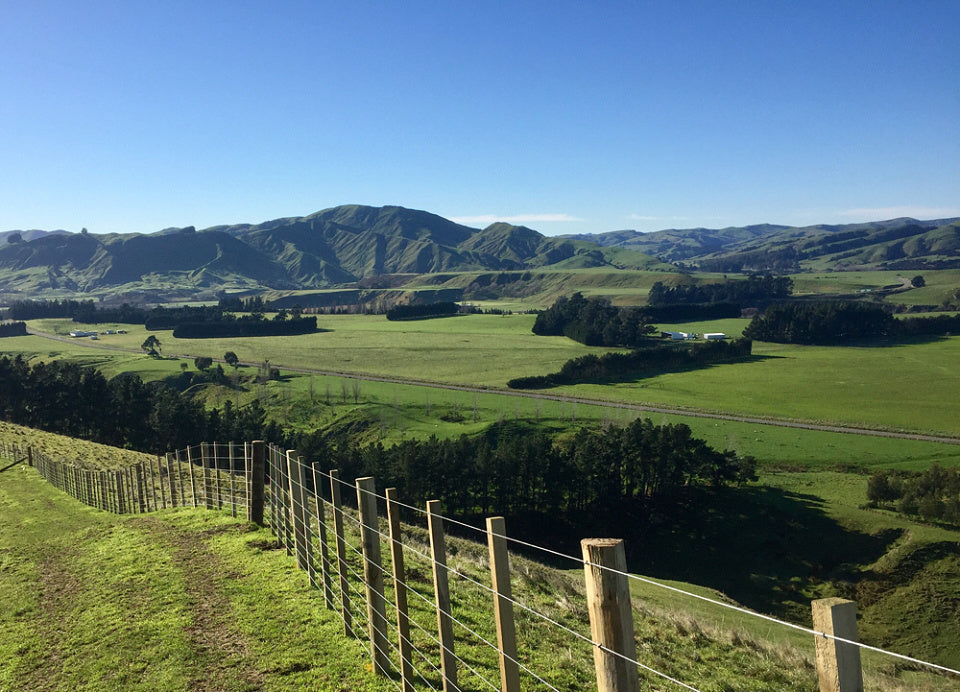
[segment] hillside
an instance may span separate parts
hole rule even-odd
[[[668,230],[646,233],[626,230],[608,233],[570,236],[571,239],[592,241],[605,247],[622,247],[655,256],[666,262],[677,263],[707,271],[731,272],[750,271],[798,272],[807,269],[867,269],[910,270],[960,268],[960,219],[920,221],[908,217],[879,222],[843,225],[821,225],[794,227],[767,224],[735,228]]]
[[[191,227],[146,234],[105,235],[57,233],[0,244],[0,293],[36,296],[53,292],[92,293],[176,290],[187,291],[255,288],[279,290],[312,289],[346,285],[385,275],[494,270],[519,270],[548,267],[649,269],[665,266],[645,254],[620,248],[603,248],[591,242],[549,238],[528,228],[499,223],[482,230],[463,226],[431,213],[393,206],[379,208],[351,205],[329,209],[304,217],[284,218],[253,225],[218,226],[199,231]]]
[[[20,464],[9,469],[0,490],[0,594],[0,608],[7,626],[0,633],[0,651],[11,664],[0,669],[0,689],[195,690],[395,689],[396,684],[372,676],[365,645],[361,573],[355,511],[346,509],[348,599],[353,613],[353,636],[345,635],[337,608],[324,609],[320,575],[309,581],[294,565],[299,543],[282,530],[276,534],[232,517],[226,503],[222,511],[186,507],[119,516],[81,504],[42,480],[35,470]],[[635,580],[631,585],[636,635],[644,685],[657,684],[648,671],[662,671],[704,689],[782,690],[815,688],[811,637],[723,607],[734,603],[717,592],[685,584]],[[557,570],[515,554],[510,557],[514,598],[526,607],[517,609],[518,652],[526,673],[544,676],[551,689],[585,689],[592,686],[592,649],[571,633],[589,631],[580,566]],[[487,643],[493,640],[487,550],[482,543],[447,535],[457,656],[470,666],[460,666],[465,690],[486,689],[481,679],[496,679],[496,659]],[[403,526],[410,600],[417,689],[439,689],[436,645],[429,630],[437,623],[431,593],[427,530],[414,525]],[[869,690],[957,690],[957,684],[942,677],[920,675],[895,661],[867,656],[863,661]],[[333,606],[339,605],[341,581],[332,579]]]

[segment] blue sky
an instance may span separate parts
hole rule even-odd
[[[80,1],[8,0],[0,8],[0,230],[40,228],[98,232],[150,232],[173,226],[252,222],[306,214],[340,204],[398,205],[430,211],[479,227],[501,218],[550,234],[777,223],[847,223],[907,215],[922,218],[960,217],[960,3],[955,0],[755,2],[618,2],[416,2]]]

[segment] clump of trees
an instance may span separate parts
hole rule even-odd
[[[258,401],[237,409],[229,401],[220,409],[205,410],[204,405],[162,382],[145,383],[135,374],[125,373],[108,380],[98,371],[65,361],[30,364],[19,355],[14,358],[0,357],[0,419],[31,427],[106,444],[157,454],[177,449],[206,440],[243,441],[262,439],[283,443],[284,435],[279,426],[266,420],[266,413]]]
[[[258,313],[237,318],[231,314],[224,315],[220,318],[203,321],[180,322],[174,327],[173,336],[177,338],[219,338],[240,337],[285,336],[312,333],[317,331],[317,316],[304,317],[298,314],[292,315],[281,310],[273,320],[268,320]]]
[[[631,380],[655,375],[663,372],[693,369],[713,364],[738,361],[751,357],[752,343],[748,338],[726,341],[707,341],[692,343],[653,342],[626,353],[589,354],[567,361],[558,372],[540,376],[529,376],[511,379],[507,383],[509,387],[517,389],[536,389],[577,383]]]
[[[956,469],[944,469],[935,463],[929,470],[919,473],[880,471],[872,475],[868,481],[867,498],[870,506],[891,509],[908,515],[920,517],[927,520],[937,520],[960,524],[960,475]]]
[[[518,421],[496,424],[477,438],[410,440],[388,448],[375,444],[364,447],[334,443],[319,434],[298,439],[296,447],[312,458],[335,459],[344,481],[371,474],[386,486],[397,487],[405,499],[415,505],[439,497],[450,514],[537,514],[621,521],[625,514],[635,516],[692,486],[718,487],[755,480],[755,461],[731,451],[715,451],[683,424],[654,425],[649,419],[638,419],[625,426],[608,426],[601,430],[580,429],[572,438],[564,439]]]
[[[686,304],[731,303],[743,304],[749,302],[777,300],[786,298],[792,293],[793,283],[791,277],[767,275],[752,275],[743,280],[731,280],[722,282],[682,284],[670,287],[658,281],[650,289],[647,300],[649,305]]]
[[[386,311],[386,319],[392,321],[396,321],[426,319],[456,315],[460,310],[460,306],[455,302],[438,302],[420,305],[395,305]]]
[[[607,346],[634,347],[641,344],[656,330],[639,308],[612,306],[607,300],[599,298],[586,298],[578,292],[569,297],[561,297],[549,308],[538,314],[532,330],[534,334],[549,336],[565,336],[588,346]]]
[[[15,322],[0,323],[0,337],[19,336],[25,336],[28,334],[26,324],[21,321],[13,321]]]
[[[855,301],[834,301],[792,302],[773,305],[755,317],[743,332],[744,336],[755,340],[782,343],[828,345],[838,344],[853,340],[891,337],[943,335],[960,332],[960,315],[952,316],[919,317],[898,319],[893,316],[888,308],[880,304]]]

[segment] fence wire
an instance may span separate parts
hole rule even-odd
[[[363,644],[362,631],[368,631],[372,655],[398,690],[404,662],[424,688],[440,689],[446,676],[464,672],[483,689],[500,689],[495,657],[512,661],[529,681],[523,689],[562,690],[549,680],[551,671],[534,671],[530,662],[494,644],[496,634],[482,633],[470,619],[463,590],[467,585],[490,599],[502,598],[513,607],[590,649],[599,649],[679,688],[696,691],[695,686],[600,644],[587,634],[517,598],[508,598],[472,574],[426,552],[424,538],[414,539],[415,529],[405,529],[406,541],[392,538],[376,515],[369,526],[351,500],[361,504],[366,493],[376,502],[410,511],[427,520],[431,512],[364,489],[306,464],[295,454],[267,444],[264,450],[263,518],[277,542],[307,574],[309,586],[322,590],[325,605],[341,617],[345,634]],[[88,505],[116,514],[141,513],[186,506],[226,511],[238,519],[250,516],[253,494],[253,443],[205,443],[134,465],[112,470],[91,469],[2,441],[0,471],[21,463],[31,463],[49,483]],[[635,575],[444,517],[434,517],[475,533],[485,541],[493,537],[533,550],[712,604],[781,626],[888,656],[942,673],[960,676],[959,671],[805,627]],[[413,559],[412,569],[419,574],[426,567],[458,580],[448,609],[438,608],[437,595],[418,582],[394,577],[389,554],[374,563],[364,551],[362,530],[371,530],[376,540]],[[473,641],[469,660],[447,643],[428,628],[431,617],[449,618],[461,634],[458,641]],[[384,611],[377,613],[368,606],[371,580],[379,584]],[[415,598],[401,617],[397,593],[400,588]],[[453,671],[435,662],[447,653],[456,662]],[[387,604],[398,613],[396,624],[384,615]],[[402,632],[399,624],[402,616],[415,632]],[[410,656],[403,661],[403,646],[410,648]]]

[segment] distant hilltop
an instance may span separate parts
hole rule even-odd
[[[186,291],[232,289],[320,289],[369,282],[383,276],[471,272],[584,269],[736,272],[796,272],[805,270],[886,269],[904,271],[960,267],[960,219],[921,221],[908,218],[861,224],[796,227],[764,225],[719,229],[664,230],[647,234],[629,230],[598,234],[550,237],[525,227],[499,222],[478,230],[431,213],[397,206],[372,207],[346,204],[303,217],[282,218],[258,224],[223,225],[204,229],[170,228],[150,234],[99,234],[36,230],[0,232],[0,293],[33,296],[52,291],[81,293],[115,289],[133,292],[173,286]]]

